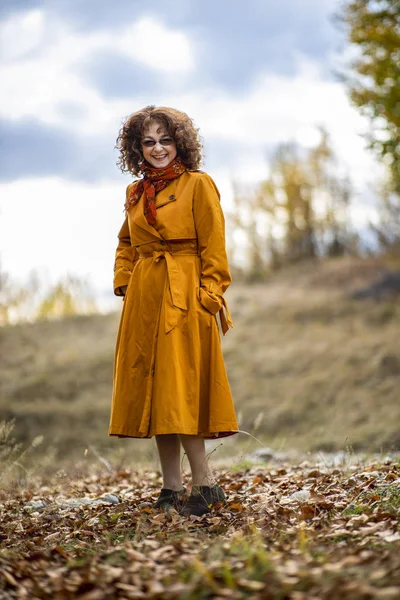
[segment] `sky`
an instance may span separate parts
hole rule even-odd
[[[309,147],[318,140],[318,126],[326,126],[339,160],[347,165],[354,190],[353,218],[362,228],[372,213],[370,191],[379,170],[361,137],[367,125],[352,105],[336,71],[349,54],[342,34],[332,18],[342,4],[341,0],[215,0],[154,0],[150,3],[133,0],[2,0],[0,10],[0,267],[16,281],[23,282],[34,269],[51,284],[69,273],[84,278],[104,306],[115,307],[121,300],[113,297],[112,280],[117,234],[124,219],[125,186],[134,178],[118,171],[115,141],[122,123],[132,113],[149,104],[171,106],[186,112],[200,129],[204,142],[204,167],[220,188],[222,207],[227,213],[232,205],[233,183],[252,186],[266,176],[268,159],[280,143],[294,141]]]

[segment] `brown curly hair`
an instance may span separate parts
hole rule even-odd
[[[144,159],[141,144],[144,133],[152,120],[163,124],[169,135],[174,138],[177,146],[177,153],[183,162],[189,170],[198,170],[202,161],[202,145],[200,135],[191,118],[185,113],[172,108],[149,105],[129,116],[122,125],[117,138],[115,147],[120,151],[120,157],[116,164],[122,172],[128,172],[140,177],[141,171],[141,165]]]

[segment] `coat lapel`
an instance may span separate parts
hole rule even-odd
[[[150,224],[148,222],[144,214],[143,209],[144,195],[143,193],[136,207],[136,210],[133,219],[133,223],[142,229],[146,231],[157,238],[161,238],[161,236],[157,230]]]

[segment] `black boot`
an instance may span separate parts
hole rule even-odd
[[[163,510],[168,510],[172,507],[179,511],[184,504],[186,497],[186,488],[181,489],[183,490],[177,491],[171,490],[166,488],[162,488],[158,498],[153,508],[159,508]]]
[[[222,488],[217,483],[213,486],[193,486],[191,494],[182,508],[178,513],[182,516],[187,516],[192,515],[201,516],[206,513],[210,512],[213,505],[221,502],[225,503],[226,497]]]

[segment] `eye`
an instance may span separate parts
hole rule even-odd
[[[174,142],[173,138],[169,137],[165,137],[161,139],[160,142],[163,145],[170,145],[174,143]]]
[[[144,140],[142,143],[143,146],[146,147],[150,148],[154,146],[155,144],[156,143],[152,140]]]

